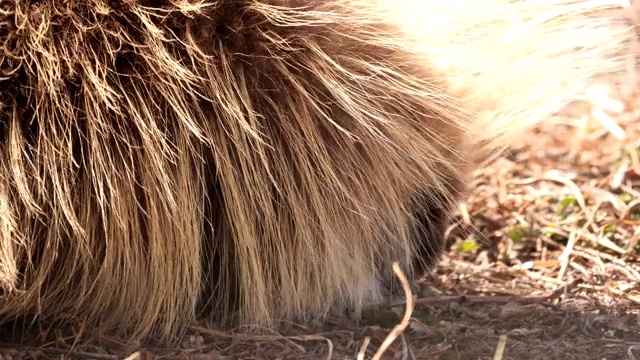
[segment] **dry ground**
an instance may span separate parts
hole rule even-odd
[[[407,328],[381,356],[386,359],[640,359],[640,125],[640,100],[634,98],[626,105],[627,109],[614,115],[615,123],[596,121],[601,110],[585,103],[573,106],[536,129],[522,141],[522,147],[476,174],[473,192],[450,229],[451,248],[434,274],[422,281]],[[286,334],[256,337],[227,334],[209,328],[194,326],[181,345],[173,349],[149,344],[122,350],[117,339],[104,338],[81,327],[59,329],[39,328],[41,343],[17,342],[0,344],[0,359],[56,358],[107,359],[371,359],[392,329],[401,321],[406,307],[399,305],[367,314],[361,323],[339,318],[314,328],[291,325]]]

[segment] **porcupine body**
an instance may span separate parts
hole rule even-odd
[[[135,339],[149,334],[174,335],[203,311],[222,320],[235,313],[240,323],[270,326],[278,320],[321,319],[333,309],[359,310],[380,302],[394,285],[391,263],[399,260],[407,274],[425,271],[434,265],[445,244],[444,233],[452,206],[463,196],[471,169],[512,141],[528,125],[568,100],[593,74],[623,69],[625,43],[632,34],[622,20],[610,14],[616,7],[587,1],[491,0],[420,1],[360,0],[277,1],[123,0],[0,0],[0,318],[71,314],[99,330]]]

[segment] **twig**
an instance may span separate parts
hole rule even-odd
[[[576,241],[577,236],[575,231],[571,231],[568,242],[566,246],[563,251],[562,255],[560,257],[561,266],[557,276],[557,280],[561,281],[564,277],[568,266],[572,251]]]
[[[357,355],[357,360],[364,360],[365,353],[370,341],[370,337],[367,336],[364,340],[364,341]]]
[[[405,275],[402,271],[397,261],[393,263],[393,269],[403,286],[406,298],[406,305],[404,317],[400,323],[396,325],[371,360],[379,360],[390,345],[408,326],[414,307],[414,298],[408,281]]]
[[[507,338],[507,336],[503,334],[504,335],[500,335],[496,349],[493,359],[494,360],[502,360],[504,354]]]
[[[546,295],[534,296],[522,296],[518,295],[508,296],[496,296],[474,295],[446,296],[430,298],[415,299],[416,306],[427,306],[439,304],[453,303],[454,302],[471,304],[476,303],[536,303],[544,302],[556,299],[562,296],[565,291],[569,291],[582,280],[576,280],[572,282],[560,287],[551,293]]]
[[[125,358],[124,360],[133,360],[140,359],[141,357],[141,353],[138,351],[136,351]]]

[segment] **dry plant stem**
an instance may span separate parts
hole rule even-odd
[[[633,350],[640,350],[640,345],[633,345],[635,346],[630,346],[627,351],[628,358],[631,360],[637,360],[637,359],[633,353]]]
[[[333,342],[329,339],[325,337],[318,335],[306,335],[300,337],[305,341],[326,341],[328,346],[328,349],[327,360],[331,360],[333,357],[333,351],[334,347]]]
[[[561,297],[565,291],[569,291],[578,284],[582,280],[576,280],[564,286],[560,287],[548,295],[534,296],[476,296],[478,295],[445,296],[434,298],[424,298],[415,300],[415,306],[430,306],[438,304],[452,303],[454,302],[470,304],[475,303],[538,303],[553,300]],[[393,304],[397,306],[401,304]]]
[[[560,257],[561,265],[560,271],[559,271],[557,276],[557,280],[561,281],[564,277],[568,266],[570,261],[571,254],[577,238],[577,235],[575,231],[572,231],[569,238],[568,243]]]
[[[415,356],[412,351],[403,333],[401,336],[403,346],[402,355],[402,360],[406,360],[410,359],[414,360]]]
[[[507,338],[507,336],[503,334],[499,338],[495,353],[493,359],[494,360],[502,360],[504,354]]]
[[[406,305],[404,317],[399,324],[394,327],[373,357],[372,360],[379,360],[390,345],[397,337],[401,335],[404,330],[408,327],[414,307],[414,298],[408,280],[400,267],[398,262],[393,262],[393,268],[394,272],[401,282],[402,283],[406,298]],[[364,354],[365,347],[363,347],[360,354]]]
[[[58,354],[61,356],[58,358],[69,359],[79,359],[110,360],[118,360],[119,358],[118,356],[110,354],[104,354],[92,352],[76,351],[71,351],[63,349],[59,349],[51,347],[46,348],[46,352]]]
[[[598,107],[593,109],[591,115],[596,119],[602,123],[610,133],[620,141],[626,140],[626,134],[624,131],[605,111]]]
[[[331,359],[333,355],[334,344],[331,340],[323,336],[315,334],[295,336],[267,335],[234,334],[226,332],[213,330],[202,326],[195,325],[190,327],[192,330],[202,334],[205,334],[219,338],[223,338],[246,341],[277,341],[281,340],[294,341],[301,341],[305,342],[310,341],[325,341],[328,345],[328,352],[327,359]]]
[[[357,360],[364,360],[365,354],[370,341],[370,337],[367,336],[364,341],[359,351],[357,356]]]
[[[627,247],[627,253],[632,253],[640,241],[640,225],[638,228],[637,226],[632,237],[629,242],[629,244]]]
[[[533,183],[543,181],[550,181],[563,184],[572,192],[581,208],[589,218],[592,218],[591,211],[587,206],[584,198],[578,186],[574,182],[567,178],[559,176],[553,173],[548,173],[544,176],[539,178],[531,178],[525,179],[518,181],[513,182],[514,185],[521,185],[521,186],[533,184]]]
[[[124,360],[136,360],[141,358],[141,353],[138,351],[135,352],[125,358]]]

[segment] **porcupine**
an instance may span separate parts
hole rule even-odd
[[[574,98],[575,92],[595,74],[623,69],[630,27],[614,14],[616,2],[515,0],[392,1],[388,0],[216,0],[0,0],[0,317],[74,315],[96,329],[134,339],[152,334],[174,336],[203,311],[223,322],[234,313],[234,322],[272,326],[279,320],[320,320],[334,309],[360,310],[378,303],[397,288],[390,264],[398,260],[409,275],[429,270],[435,265],[445,244],[444,233],[453,207],[466,193],[470,172],[517,138],[531,124]]]

